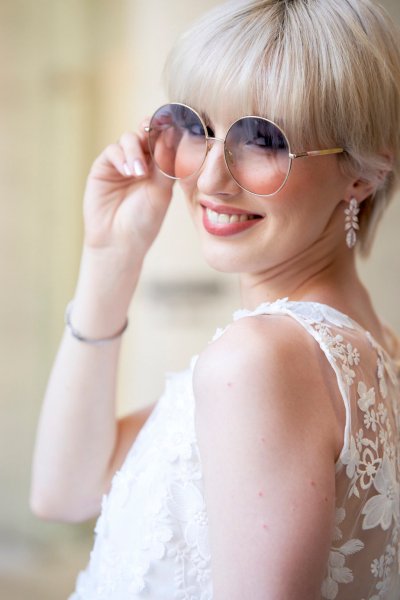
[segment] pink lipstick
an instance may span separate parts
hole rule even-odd
[[[261,215],[253,214],[243,210],[230,207],[226,207],[222,205],[217,206],[201,202],[203,213],[203,224],[207,232],[213,235],[222,236],[228,236],[240,233],[256,225],[264,217]]]

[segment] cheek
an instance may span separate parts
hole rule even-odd
[[[282,187],[287,177],[290,164],[287,154],[279,151],[269,155],[266,152],[259,149],[245,148],[239,148],[236,153],[232,152],[232,158],[228,160],[229,168],[233,176],[236,180],[243,188],[261,196],[267,196],[273,194]]]
[[[315,156],[317,157],[301,158],[293,161],[291,174],[289,178],[289,183],[297,188],[307,189],[311,195],[328,202],[336,202],[343,199],[347,187],[351,180],[341,172],[338,160],[335,156]]]
[[[194,173],[198,171],[199,165],[193,157],[183,156],[177,153],[175,164],[175,174],[178,179],[185,179],[189,177]]]
[[[306,244],[317,236],[328,221],[336,203],[331,201],[322,185],[318,185],[309,177],[293,178],[289,177],[288,181],[279,193],[269,199],[266,206],[266,210],[271,228],[270,234],[286,246],[289,241],[291,247]]]
[[[190,177],[199,171],[204,161],[206,153],[206,145],[202,142],[192,142],[190,143],[186,140],[184,138],[176,149],[175,160],[175,171],[176,177],[182,179]]]
[[[319,214],[322,219],[326,219],[334,210],[344,197],[347,181],[340,173],[335,158],[320,157],[301,158],[293,161],[291,172],[285,186],[278,196],[283,198],[288,207],[296,213],[298,217],[309,218],[311,227],[314,221],[319,221]]]

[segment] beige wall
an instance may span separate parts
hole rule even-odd
[[[164,100],[159,79],[164,56],[176,35],[196,16],[218,1],[149,0],[2,0],[0,7],[0,128],[1,241],[0,268],[2,287],[0,318],[1,327],[0,516],[0,596],[5,598],[39,600],[65,598],[78,564],[83,564],[91,541],[91,524],[81,527],[41,523],[31,516],[27,504],[31,456],[37,419],[49,371],[63,328],[63,311],[74,290],[82,236],[81,205],[85,177],[90,163],[104,145],[116,139],[124,129],[134,127],[143,116],[150,113]],[[183,368],[212,335],[216,326],[225,324],[239,303],[235,278],[215,273],[204,264],[181,197],[177,193],[162,230],[147,259],[139,289],[131,308],[131,324],[124,341],[118,392],[120,412],[151,402],[162,390],[165,371]],[[361,269],[380,313],[400,331],[399,291],[399,247],[400,202],[396,201],[390,209],[382,225],[373,256]],[[400,7],[397,0],[385,3],[400,20]]]

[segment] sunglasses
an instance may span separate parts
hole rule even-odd
[[[245,116],[237,120],[229,127],[225,139],[215,137],[200,115],[193,109],[181,103],[170,103],[162,106],[155,111],[147,128],[149,148],[154,163],[161,172],[168,177],[178,180],[189,178],[198,172],[203,165],[212,142],[219,141],[224,144],[224,156],[226,165],[232,177],[243,190],[259,196],[270,196],[280,192],[289,177],[293,160],[300,158],[344,153],[344,148],[338,148],[292,153],[288,137],[277,124],[266,118],[255,116]]]

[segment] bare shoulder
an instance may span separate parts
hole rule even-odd
[[[246,417],[243,422],[248,425],[247,417],[266,424],[263,434],[269,435],[269,431],[277,422],[288,435],[293,435],[292,429],[303,430],[308,434],[323,438],[322,442],[330,446],[335,460],[342,448],[345,417],[344,408],[334,373],[318,344],[306,330],[289,315],[261,315],[256,317],[242,318],[235,322],[214,342],[209,345],[199,357],[194,370],[193,382],[198,420],[203,413],[206,420],[211,415],[222,423],[228,413],[231,419],[234,410]]]
[[[213,361],[218,355],[227,356],[231,359],[239,355],[242,360],[246,355],[257,355],[261,359],[270,353],[274,354],[278,351],[281,354],[295,353],[306,344],[310,349],[313,345],[303,327],[291,317],[286,315],[258,315],[239,319],[230,324],[221,336],[207,346],[200,356],[201,362],[206,360],[210,357]]]
[[[295,403],[297,413],[304,410],[304,418],[311,411],[320,418],[324,417],[329,422],[332,432],[332,419],[338,418],[335,409],[339,394],[332,369],[322,352],[318,344],[304,328],[290,316],[282,315],[261,315],[240,319],[231,324],[224,333],[201,353],[195,367],[193,381],[196,398],[200,403],[207,403],[207,399],[219,395],[224,396],[228,390],[231,401],[245,397],[247,404],[250,397],[262,397],[263,401],[260,410],[270,411],[275,409],[282,410],[287,404],[290,408]],[[281,399],[279,406],[275,408],[277,396]]]

